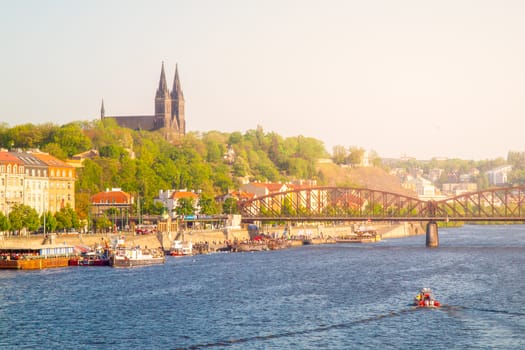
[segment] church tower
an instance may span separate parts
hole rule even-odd
[[[171,100],[172,102],[171,107],[171,111],[172,115],[171,118],[174,131],[180,136],[185,135],[186,131],[185,120],[185,116],[184,103],[185,105],[184,97],[179,77],[178,69],[178,65],[176,65],[175,73],[171,95]]]
[[[119,126],[135,130],[161,131],[166,140],[172,142],[177,140],[186,133],[185,116],[185,106],[184,96],[182,90],[177,66],[176,65],[172,92],[168,88],[165,72],[164,62],[162,62],[159,83],[156,92],[154,106],[155,104],[154,115],[126,115],[120,116],[106,115],[104,100],[102,99],[100,114],[101,119],[112,119],[116,121]]]
[[[155,100],[155,129],[166,128],[168,129],[171,128],[171,107],[172,103],[171,102],[170,93],[168,89],[166,80],[164,66],[164,62],[162,62],[161,72],[158,89],[157,90]]]

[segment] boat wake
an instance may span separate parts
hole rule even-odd
[[[493,313],[507,315],[522,317],[525,316],[525,313],[521,312],[514,312],[506,310],[502,310],[488,309],[480,308],[462,307],[457,307],[466,310],[471,310],[476,311],[489,313]]]
[[[297,336],[320,332],[323,332],[338,329],[347,329],[356,325],[375,321],[386,318],[399,316],[414,311],[411,307],[407,309],[403,309],[399,311],[393,311],[386,314],[378,315],[362,319],[349,322],[331,325],[320,325],[319,327],[301,330],[285,332],[274,334],[241,338],[235,339],[219,340],[215,342],[206,343],[193,345],[185,347],[176,347],[175,350],[193,350],[209,348],[229,346],[256,341],[262,341],[280,338]]]
[[[415,311],[429,310],[428,308],[420,308],[412,306],[408,308],[404,309],[353,321],[338,324],[328,325],[321,325],[315,328],[284,332],[280,333],[254,336],[234,339],[219,340],[215,342],[197,344],[185,347],[176,347],[175,350],[192,350],[230,346],[257,341],[262,341],[280,338],[299,336],[313,333],[322,332],[339,329],[349,329],[357,325],[372,322],[386,318],[397,317]],[[503,310],[498,310],[466,307],[462,306],[446,305],[442,305],[438,308],[429,309],[432,310],[440,310],[444,312],[452,313],[464,310],[469,310],[509,315],[523,317],[525,313],[514,312]]]

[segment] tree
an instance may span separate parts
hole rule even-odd
[[[352,165],[353,166],[359,165],[362,161],[365,151],[364,149],[355,146],[351,146],[349,152],[348,159],[348,163]]]
[[[238,202],[236,198],[232,197],[227,197],[223,203],[222,208],[223,215],[224,214],[239,214]]]
[[[104,232],[106,231],[113,226],[112,222],[104,215],[102,215],[96,218],[94,223],[95,225],[95,230],[99,232]]]
[[[213,197],[209,196],[211,195],[202,194],[199,199],[199,203],[200,213],[204,214],[205,215],[214,215],[219,213],[219,209]]]
[[[337,145],[333,147],[332,158],[334,162],[335,163],[341,165],[341,164],[345,164],[348,156],[348,153],[345,147],[340,145]]]
[[[29,206],[22,204],[15,204],[12,208],[8,216],[10,224],[11,229],[17,231],[21,231],[22,229],[26,229],[30,231],[34,231],[38,229],[40,220],[38,214],[35,209]]]
[[[60,147],[65,153],[69,157],[73,156],[73,155],[87,150],[92,147],[92,143],[90,139],[84,134],[79,123],[75,122],[64,125],[59,128],[53,133],[52,138],[53,142],[60,146]]]
[[[45,230],[45,232],[55,232],[55,231],[57,227],[57,221],[55,217],[52,213],[48,211],[41,216],[40,222],[42,226]],[[45,215],[45,220],[44,218]]]
[[[72,222],[71,218],[64,208],[63,207],[60,211],[56,212],[55,213],[55,217],[57,225],[57,230],[61,231],[65,231],[70,228],[72,227]]]
[[[193,215],[195,212],[194,202],[192,198],[188,198],[184,197],[186,198],[181,198],[177,201],[177,205],[175,209],[176,214],[179,215]]]
[[[0,231],[3,232],[9,230],[10,227],[8,217],[2,212],[0,212]]]

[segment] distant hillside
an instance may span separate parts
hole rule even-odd
[[[317,165],[318,174],[320,172],[327,186],[354,186],[380,190],[402,194],[410,196],[416,196],[415,193],[402,187],[398,178],[392,175],[390,175],[384,170],[380,168],[365,167],[361,168],[354,168],[342,167],[332,163],[323,163]]]

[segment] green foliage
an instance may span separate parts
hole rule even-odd
[[[10,229],[17,231],[24,229],[31,231],[37,230],[39,226],[39,218],[38,214],[35,209],[29,206],[22,204],[15,204],[11,209],[9,213],[8,217],[10,224]]]
[[[236,198],[232,197],[228,197],[223,203],[222,208],[222,213],[225,214],[239,214],[238,202]]]
[[[95,226],[95,231],[102,232],[104,232],[111,228],[113,225],[113,224],[110,219],[106,216],[105,215],[101,215],[97,217],[94,222]]]
[[[179,215],[191,215],[195,214],[195,211],[194,202],[192,198],[188,198],[184,197],[186,198],[181,198],[177,201],[177,205],[175,209],[176,214]]]
[[[334,163],[341,165],[346,163],[348,155],[348,151],[345,147],[340,145],[337,145],[333,147],[332,155],[332,159]]]
[[[54,215],[50,212],[47,212],[41,216],[40,221],[42,227],[46,226],[45,227],[45,232],[55,232],[55,231],[57,227],[57,221]]]
[[[203,194],[202,194],[199,199],[199,203],[198,204],[200,208],[200,213],[206,215],[212,215],[219,214],[219,208],[216,203],[213,197],[209,195]]]
[[[10,224],[7,216],[2,212],[0,212],[0,230],[1,232],[9,230],[10,226]]]
[[[88,150],[92,148],[92,143],[90,139],[83,133],[80,123],[71,123],[62,126],[53,132],[51,137],[52,141],[61,148],[66,156],[70,157],[74,155]]]
[[[292,203],[289,197],[285,197],[282,202],[281,215],[286,216],[294,216],[296,213],[292,205]]]

